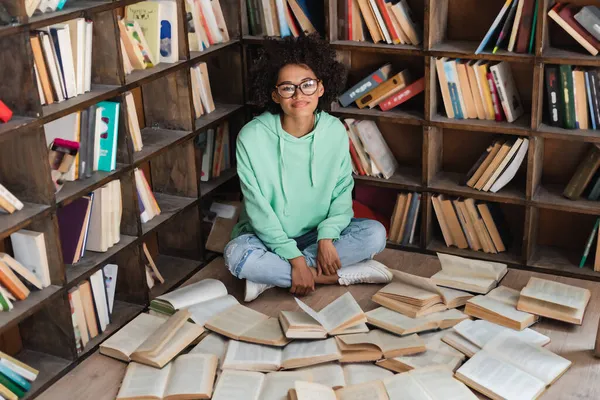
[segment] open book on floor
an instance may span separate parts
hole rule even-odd
[[[519,299],[517,305],[517,309],[523,311],[550,318],[578,325],[582,324],[586,308],[589,302],[591,295],[590,291],[587,289],[569,285],[558,282],[531,277],[526,286],[521,290]]]
[[[416,333],[410,336],[400,337],[378,329],[366,333],[353,334],[336,336],[335,338],[342,355],[340,362],[359,362],[376,361],[383,358],[391,358],[403,355],[417,354],[426,351],[425,344]]]
[[[373,301],[385,307],[411,317],[416,317],[464,305],[467,300],[473,296],[469,293],[447,288],[439,287],[429,278],[413,275],[396,270],[391,270],[394,276],[393,281],[381,289],[372,297]]]
[[[485,345],[482,350],[478,352],[456,371],[456,377],[473,389],[493,399],[520,399],[525,400],[538,398],[550,384],[554,383],[571,365],[571,361],[553,353],[545,348],[521,341],[513,335],[505,332],[499,335]]]
[[[215,355],[187,354],[179,357],[161,369],[151,367],[133,362],[128,365],[123,381],[117,396],[117,400],[152,399],[163,400],[190,399],[211,399],[214,381],[217,368],[217,359]]]
[[[334,335],[354,333],[369,332],[366,323],[366,316],[350,292],[346,292],[321,310],[317,312],[296,297],[295,301],[303,311],[294,312],[290,311],[281,311],[279,317],[282,327],[287,338],[292,338],[315,339],[324,338],[328,335]]]
[[[239,304],[236,304],[217,314],[210,319],[204,324],[206,328],[223,335],[232,339],[254,343],[275,346],[284,346],[291,341],[284,334],[277,318],[273,318],[244,306]]]
[[[296,381],[312,381],[312,374],[308,371],[287,371],[273,372],[266,374],[260,372],[252,371],[223,370],[218,379],[216,385],[212,400],[282,400],[286,398],[290,388],[293,388]]]
[[[206,335],[202,337],[200,342],[190,350],[188,354],[210,354],[215,355],[218,359],[219,365],[219,369],[221,368],[225,356],[229,341],[229,339],[216,333],[211,332]]]
[[[443,286],[475,293],[485,294],[497,286],[499,282],[507,272],[507,265],[488,261],[470,259],[442,253],[438,253],[438,258],[441,264],[442,270],[433,275],[430,279],[437,285]]]
[[[387,392],[390,399],[415,400],[476,400],[477,396],[466,386],[461,382],[455,379],[451,371],[441,368],[428,370],[424,369],[412,370],[408,372],[395,375],[383,381]]]
[[[381,380],[361,384],[349,386],[335,390],[327,386],[314,382],[296,381],[293,388],[289,389],[288,400],[312,400],[316,399],[323,400],[361,400],[365,399],[374,400],[389,400],[390,398],[382,381]]]
[[[491,291],[486,295],[479,295],[469,300],[466,305],[464,312],[468,315],[489,321],[516,330],[522,330],[532,325],[538,320],[537,316],[523,311],[519,311],[516,307],[519,299],[519,291],[503,286],[499,286]]]
[[[254,371],[268,372],[283,369],[293,369],[341,359],[341,354],[333,337],[327,339],[308,341],[296,341],[289,344],[283,349],[258,344],[248,343],[233,340],[229,342],[227,352],[223,364],[223,369],[230,369]]]
[[[393,372],[370,363],[351,363],[342,365],[336,362],[327,363],[298,369],[298,371],[308,371],[312,374],[314,382],[336,389],[347,386],[370,382],[376,380],[381,380],[393,376]]]
[[[485,320],[465,320],[454,326],[448,334],[455,333],[452,335],[446,335],[442,337],[443,341],[460,351],[467,356],[470,357],[479,350],[496,337],[506,332],[527,343],[539,346],[544,346],[550,343],[550,338],[534,330],[529,328],[519,331],[504,327]]]
[[[445,329],[453,326],[463,320],[470,318],[462,312],[456,309],[451,309],[415,318],[412,318],[407,316],[383,307],[379,307],[366,313],[369,324],[399,335],[406,335],[436,329]]]

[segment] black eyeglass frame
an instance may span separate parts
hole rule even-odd
[[[278,85],[275,85],[274,89],[279,96],[286,99],[291,98],[294,96],[297,90],[300,90],[301,93],[307,96],[311,96],[315,94],[317,92],[318,88],[318,84],[322,82],[323,81],[317,78],[310,78],[302,81],[298,85],[291,83],[282,83]],[[315,89],[315,92],[309,94],[305,93],[301,87],[303,83],[309,82],[310,81],[316,81],[317,85],[317,89]],[[294,92],[288,97],[283,96],[279,91],[279,87],[284,85],[289,85],[294,86]]]

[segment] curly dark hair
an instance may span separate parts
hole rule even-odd
[[[286,65],[292,64],[307,65],[322,82],[325,89],[323,96],[319,99],[318,109],[328,108],[332,102],[336,100],[345,87],[347,70],[344,65],[336,60],[335,50],[316,33],[308,35],[295,38],[290,36],[283,39],[275,38],[267,38],[262,48],[258,49],[258,56],[255,60],[250,70],[252,83],[251,88],[251,95],[253,102],[259,107],[264,108],[275,114],[281,111],[280,106],[272,100],[271,94],[276,83],[280,69]]]

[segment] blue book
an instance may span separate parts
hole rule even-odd
[[[479,46],[475,52],[475,54],[479,54],[483,51],[494,34],[508,11],[513,0],[507,0],[486,34],[483,39]]]
[[[305,15],[310,21],[314,28],[319,32],[323,33],[324,29],[325,16],[324,15],[324,4],[322,0],[295,0],[297,4],[302,10]]]
[[[416,193],[412,193],[411,202],[409,206],[407,218],[407,222],[406,222],[404,231],[402,235],[402,239],[401,244],[404,245],[408,245],[416,220],[415,215],[418,209],[420,198],[420,194]]]
[[[60,0],[57,5],[57,6],[56,10],[62,10],[67,1],[68,0]]]
[[[443,63],[444,65],[444,70],[448,84],[450,94],[452,103],[453,110],[455,115],[455,119],[464,119],[464,115],[461,108],[457,84],[458,78],[454,72],[454,69],[452,68],[451,61],[447,61]]]
[[[286,15],[287,2],[284,0],[276,0],[276,10],[274,10],[277,14],[279,24],[280,32],[280,36],[283,37],[290,36],[291,32],[286,20],[285,13]]]
[[[346,107],[363,95],[374,89],[389,78],[392,72],[392,66],[388,63],[383,66],[359,82],[341,95],[339,99],[340,104],[344,107]]]
[[[24,378],[3,364],[0,363],[0,373],[4,374],[4,375],[16,384],[25,390],[25,391],[29,391],[31,387],[31,384]]]
[[[119,118],[120,103],[104,101],[97,104],[97,112],[101,112],[102,126],[101,130],[96,132],[100,134],[99,143],[98,171],[112,172],[116,167],[116,160]]]
[[[585,71],[585,75],[586,87],[587,95],[589,106],[589,113],[591,117],[592,127],[595,131],[596,127],[596,123],[592,93],[590,79],[590,73],[589,71]]]

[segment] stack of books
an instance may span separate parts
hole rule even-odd
[[[597,129],[600,124],[600,69],[586,69],[569,65],[546,66],[545,73],[545,81],[550,125],[570,129]]]
[[[396,202],[391,219],[389,236],[388,241],[395,243],[405,245],[418,243],[418,228],[419,212],[421,204],[421,193],[411,192],[413,193],[398,193]]]
[[[120,226],[122,214],[121,185],[119,180],[114,180],[102,187],[60,208],[57,213],[63,259],[66,264],[76,264],[84,255],[86,250],[98,252],[105,252],[112,246],[120,241]]]
[[[185,0],[185,9],[186,13],[185,17],[188,27],[187,31],[188,35],[189,51],[202,51],[216,44],[228,42],[230,39],[226,23],[219,0]]]
[[[29,287],[40,290],[50,285],[50,281],[47,257],[45,250],[45,244],[41,247],[38,239],[44,240],[43,233],[33,232],[22,230],[11,235],[14,254],[14,258],[8,254],[0,252],[0,311],[10,311],[13,307],[13,301],[26,299],[30,293]],[[34,264],[37,260],[41,264]],[[31,248],[25,247],[31,245]]]
[[[600,9],[596,6],[589,5],[582,7],[580,5],[558,2],[548,11],[548,16],[553,20],[594,57],[599,54],[600,48],[600,34],[597,27],[600,23]]]
[[[31,386],[31,382],[35,381],[39,373],[39,371],[24,363],[0,351],[0,395],[7,399],[19,399],[25,397]]]
[[[507,51],[512,52],[534,54],[534,48],[537,18],[538,0],[507,0],[480,44],[474,54],[479,54],[487,48],[494,53],[501,48],[506,48]]]
[[[424,78],[413,80],[409,71],[405,69],[393,75],[391,64],[385,64],[342,94],[339,99],[340,104],[345,108],[354,102],[361,109],[366,107],[371,108],[379,106],[381,110],[386,111],[391,109],[405,102],[424,91]]]
[[[524,114],[524,107],[521,101],[519,93],[515,84],[509,63],[503,61],[498,63],[481,60],[458,60],[441,57],[435,59],[437,74],[447,117],[457,119],[475,119],[513,122]]]
[[[251,0],[246,0],[250,33],[255,36],[274,36],[281,37],[292,36],[297,37],[303,34],[307,35],[317,31],[323,32],[324,26],[324,7],[323,3],[317,0],[275,0],[271,1]]]
[[[511,243],[510,234],[502,213],[496,204],[477,201],[473,199],[448,199],[442,194],[432,196],[433,206],[446,246],[455,246],[462,249],[470,248],[472,250],[495,254],[506,250],[505,243]]]
[[[513,179],[524,160],[527,153],[529,143],[529,139],[523,138],[518,138],[514,139],[499,139],[494,141],[479,158],[475,164],[469,170],[462,183],[472,188],[482,191],[489,191],[496,193],[509,183]]]
[[[228,122],[225,121],[214,129],[209,129],[205,132],[200,134],[196,140],[197,150],[202,152],[201,170],[200,181],[207,181],[220,176],[222,172],[232,168],[231,141]]]
[[[135,168],[134,173],[139,209],[142,223],[146,223],[162,212],[155,198],[153,191],[146,178],[143,170]]]
[[[50,150],[55,150],[55,140],[60,139],[78,143],[78,150],[75,155],[75,159],[68,170],[61,174],[61,180],[72,181],[91,177],[94,171],[101,171],[110,172],[116,168],[116,162],[120,107],[120,102],[103,101],[84,110],[73,113],[44,125],[46,142]],[[53,171],[60,170],[60,157],[51,157],[50,164]],[[129,112],[135,113],[135,109]]]
[[[93,35],[93,22],[87,21],[83,18],[78,18],[62,24],[53,25],[32,33],[30,39],[34,60],[34,68],[41,105],[51,104],[81,95],[91,90]]]
[[[11,214],[18,210],[21,210],[25,205],[5,187],[0,183],[0,213],[7,213]]]
[[[213,100],[207,66],[205,62],[202,62],[190,69],[192,81],[192,87],[193,101],[195,116],[197,118],[201,117],[202,115],[211,113],[215,108],[214,100]]]
[[[437,253],[442,269],[431,277],[432,281],[437,285],[451,288],[475,293],[486,294],[496,287],[508,271],[506,264],[465,258],[447,254]]]
[[[421,44],[422,40],[422,29],[419,24],[414,18],[407,0],[402,0],[394,4],[390,1],[378,0],[374,1],[364,0],[349,0],[345,9],[345,19],[347,27],[347,40],[364,41],[369,37],[373,43],[384,42],[388,44],[400,44],[417,46]],[[366,29],[362,28],[366,25]]]
[[[564,196],[572,200],[576,200],[583,197],[589,200],[596,201],[600,199],[600,175],[599,171],[600,165],[600,145],[594,144],[590,146],[585,156],[581,161],[578,167],[563,192]]]
[[[398,163],[374,121],[368,120],[343,119],[350,142],[350,152],[352,160],[353,171],[355,175],[369,176],[388,179],[392,177],[398,167]]]
[[[115,297],[116,282],[118,273],[118,266],[115,264],[107,264],[101,269],[92,274],[89,279],[78,285],[69,291],[68,295],[71,311],[76,343],[78,352],[82,352],[88,342],[106,330],[111,320]]]

